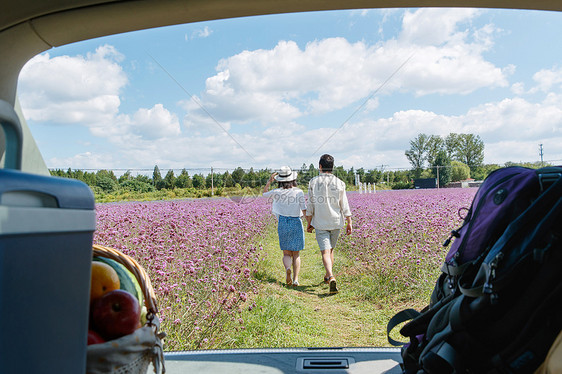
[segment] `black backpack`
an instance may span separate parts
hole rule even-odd
[[[549,167],[536,170],[520,167],[510,167],[497,170],[489,175],[478,190],[461,228],[453,231],[445,245],[455,238],[442,267],[443,272],[437,281],[428,306],[420,312],[410,309],[400,312],[390,320],[387,329],[389,342],[394,345],[402,345],[403,373],[531,373],[541,364],[562,326],[562,167]],[[390,331],[399,324],[409,320],[400,330],[400,334],[411,339],[406,345],[390,338]]]

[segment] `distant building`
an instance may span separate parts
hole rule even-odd
[[[475,187],[479,187],[482,183],[482,181],[475,181],[474,179],[470,178],[465,180],[454,182],[449,183],[446,187],[449,188],[462,188]]]
[[[422,189],[437,188],[437,179],[435,178],[423,178],[419,179],[414,179],[414,188],[417,189]]]

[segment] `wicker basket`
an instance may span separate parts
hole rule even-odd
[[[136,277],[144,296],[144,303],[147,309],[147,321],[145,325],[129,335],[100,344],[89,345],[87,349],[87,373],[117,373],[146,374],[152,362],[155,373],[165,373],[162,340],[166,335],[159,330],[159,321],[156,315],[158,311],[156,304],[156,297],[150,279],[145,271],[133,258],[120,252],[115,249],[99,245],[93,245],[93,257],[105,257],[116,261],[123,265]]]

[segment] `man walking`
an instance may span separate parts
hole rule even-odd
[[[326,272],[324,278],[324,282],[329,284],[330,293],[334,293],[338,292],[336,280],[333,274],[334,252],[340,231],[344,224],[344,216],[345,218],[347,235],[351,234],[352,230],[351,213],[346,194],[346,186],[344,182],[332,174],[334,163],[334,159],[331,155],[325,154],[320,157],[319,166],[320,174],[309,182],[309,194],[306,218],[308,223],[307,231],[312,232],[315,228],[316,232],[316,238],[321,251],[322,259]]]

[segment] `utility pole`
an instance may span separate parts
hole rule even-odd
[[[211,167],[211,196],[214,196],[214,185],[213,176],[214,178],[213,173],[213,167]]]
[[[543,144],[539,144],[539,153],[541,161],[541,167],[544,166],[543,159]]]
[[[436,166],[437,181],[436,185],[437,183],[437,189],[439,189],[439,167],[441,166],[437,165]]]
[[[381,167],[381,180],[380,180],[383,184],[384,182],[384,169],[387,165],[388,166],[390,165],[382,164]]]

